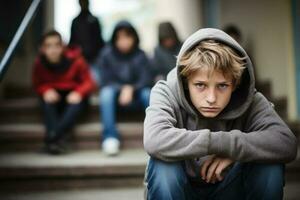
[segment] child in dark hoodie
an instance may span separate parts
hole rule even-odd
[[[154,55],[151,63],[152,67],[153,74],[155,82],[159,80],[165,80],[168,73],[175,66],[176,62],[176,55],[177,55],[179,51],[181,46],[181,42],[173,25],[169,22],[163,22],[159,24],[158,31],[158,35],[159,45],[155,48],[154,53]]]
[[[70,49],[64,48],[61,36],[57,31],[50,31],[43,36],[41,42],[40,53],[35,62],[32,78],[34,88],[40,97],[45,117],[46,135],[45,141],[46,145],[46,151],[52,154],[59,154],[65,152],[64,142],[66,135],[70,128],[72,128],[77,118],[82,110],[87,98],[96,86],[92,80],[87,64],[81,55],[80,50],[78,49]]]
[[[100,102],[100,110],[102,117],[102,122],[104,127],[103,134],[103,140],[102,147],[104,152],[109,155],[114,155],[118,153],[120,144],[119,139],[119,134],[116,128],[115,116],[117,105],[128,107],[133,105],[133,104],[142,106],[145,109],[148,105],[150,90],[148,87],[150,83],[149,62],[144,52],[139,47],[139,38],[137,33],[133,26],[128,21],[121,21],[116,26],[113,32],[111,42],[108,46],[105,47],[100,57],[98,65],[100,66],[101,74],[101,81],[102,81],[99,98]]]
[[[144,123],[144,146],[150,157],[146,171],[145,182],[147,186],[146,196],[148,200],[193,199],[262,199],[275,200],[283,198],[284,175],[284,164],[295,159],[297,152],[297,139],[288,127],[275,112],[271,103],[260,93],[255,90],[253,66],[248,56],[244,50],[237,42],[224,32],[216,29],[201,29],[189,37],[184,43],[179,53],[176,68],[169,73],[166,81],[159,81],[154,87],[151,92],[150,104],[146,111],[146,117]]]

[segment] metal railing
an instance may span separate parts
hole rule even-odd
[[[15,34],[6,51],[1,61],[0,66],[0,81],[2,80],[7,70],[11,60],[15,52],[16,48],[20,41],[20,40],[24,33],[30,22],[33,18],[37,11],[39,4],[40,6],[41,0],[33,0],[26,13],[22,21]]]

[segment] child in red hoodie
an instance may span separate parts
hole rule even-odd
[[[46,133],[45,141],[46,145],[46,151],[52,154],[56,154],[63,153],[65,150],[63,143],[67,132],[74,124],[76,119],[79,115],[87,101],[88,97],[95,87],[95,85],[92,79],[86,62],[78,49],[68,49],[64,47],[61,36],[57,31],[51,31],[42,36],[40,52],[34,64],[33,77],[33,82],[34,88],[40,97],[45,117]]]

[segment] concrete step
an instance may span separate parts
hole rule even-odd
[[[28,87],[28,86],[23,87],[19,85],[15,85],[12,83],[4,85],[3,90],[3,97],[7,99],[13,99],[17,98],[30,97],[35,96],[35,93],[32,87]]]
[[[45,131],[44,125],[38,124],[25,123],[23,124],[5,124],[0,125],[0,152],[21,151],[37,151],[42,148],[43,144],[44,137]],[[103,128],[101,123],[86,123],[77,125],[75,127],[71,133],[70,144],[73,149],[99,149],[101,144],[102,132]],[[121,135],[122,148],[140,148],[144,145],[142,144],[143,132],[143,122],[121,122],[116,125]]]
[[[82,199],[92,200],[142,200],[144,193],[144,187],[139,187],[129,188],[125,186],[120,188],[115,188],[109,189],[111,188],[102,189],[104,188],[92,189],[69,190],[52,191],[32,192],[25,192],[14,194],[0,194],[0,199],[11,200],[67,200],[84,200]]]
[[[25,153],[12,153],[0,154],[0,193],[23,191],[57,190],[87,188],[99,188],[130,187],[142,187],[145,168],[148,158],[147,154],[141,149],[122,150],[119,156],[113,157],[108,157],[98,150],[80,151],[58,156],[53,156],[45,154],[29,152]]]
[[[122,150],[120,155],[116,157],[106,157],[100,150],[79,151],[64,155],[58,156],[53,156],[45,154],[32,152],[14,153],[10,153],[0,154],[0,195],[15,194],[24,194],[24,191],[42,191],[65,190],[70,189],[74,190],[79,189],[90,189],[95,188],[102,189],[106,188],[133,187],[142,187],[144,172],[146,164],[149,156],[141,149]],[[286,170],[286,185],[285,189],[288,199],[292,199],[299,190],[295,188],[299,187],[300,169],[300,155],[298,154],[297,160],[287,165]]]

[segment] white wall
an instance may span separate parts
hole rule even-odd
[[[156,19],[157,21],[168,20],[173,22],[179,31],[180,33],[181,38],[183,39],[187,38],[190,34],[201,28],[202,24],[201,1],[197,0],[188,0],[190,1],[182,0],[160,0],[162,1],[157,0],[156,3]]]
[[[252,53],[256,66],[258,77],[261,80],[271,80],[274,97],[278,97],[287,96],[288,99],[289,117],[294,119],[296,115],[295,88],[295,81],[293,57],[292,33],[291,18],[290,1],[282,0],[254,0],[250,1],[246,0],[220,0],[220,11],[221,9],[220,19],[221,27],[227,24],[232,23],[240,27],[244,36],[244,40],[248,40],[248,46],[250,42]]]
[[[175,27],[179,33],[179,36],[183,39],[201,27],[201,0],[191,0],[187,1],[183,0],[145,0],[141,1],[137,0],[129,0],[123,1],[113,0],[90,0],[90,9],[93,14],[99,18],[102,25],[103,35],[105,40],[109,40],[111,35],[112,30],[117,22],[122,19],[127,19],[131,21],[137,29],[141,39],[141,46],[150,54],[157,43],[157,29],[159,22],[168,20],[174,23]],[[54,3],[54,25],[57,30],[62,33],[65,42],[69,41],[71,23],[74,17],[78,15],[80,9],[78,5],[78,0],[55,0]],[[52,5],[53,3],[48,3],[50,8]],[[51,25],[51,20],[47,23]]]

